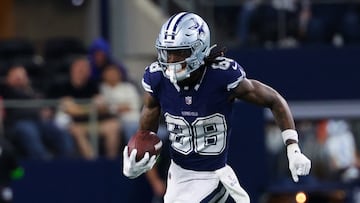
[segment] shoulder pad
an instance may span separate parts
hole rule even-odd
[[[158,62],[154,62],[147,67],[145,68],[148,68],[150,73],[161,71],[162,71],[162,69],[159,64]]]
[[[142,81],[142,85],[145,90],[145,91],[153,93],[155,93],[158,87],[163,76],[163,73],[161,68],[158,62],[153,62],[153,63],[146,67],[145,70]]]
[[[237,62],[232,59],[224,57],[217,57],[216,59],[217,63],[214,63],[210,66],[214,69],[227,70],[232,68],[232,69],[236,70],[238,67]]]
[[[237,86],[246,76],[246,74],[243,68],[234,60],[229,58],[223,57],[218,57],[215,59],[219,62],[211,64],[211,68],[215,71],[219,73],[221,72],[221,73],[223,80],[222,80],[226,86],[226,89],[229,91]]]

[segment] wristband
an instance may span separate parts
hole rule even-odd
[[[286,144],[286,141],[290,139],[292,140],[296,140],[294,141],[298,142],[298,134],[296,130],[292,129],[288,129],[283,131],[281,132],[283,133],[281,133],[284,144]]]

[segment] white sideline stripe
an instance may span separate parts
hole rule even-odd
[[[334,117],[343,118],[360,118],[360,100],[337,100],[335,101],[327,100],[325,101],[307,101],[289,102],[289,105],[294,118],[295,119],[314,119]],[[273,115],[269,109],[265,109],[264,113],[266,120],[274,120]]]

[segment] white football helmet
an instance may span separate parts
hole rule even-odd
[[[164,72],[165,76],[169,78],[171,82],[175,83],[184,79],[190,77],[190,73],[194,71],[204,64],[204,58],[208,56],[212,48],[210,45],[210,32],[207,23],[199,16],[193,13],[185,12],[181,12],[170,17],[163,25],[157,38],[155,46],[158,51],[158,61]],[[182,51],[187,52],[188,50],[189,55],[185,60],[173,63],[168,63],[168,51]],[[186,64],[185,68],[181,67],[184,62]]]

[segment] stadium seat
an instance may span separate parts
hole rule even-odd
[[[63,58],[70,55],[79,54],[84,54],[88,53],[82,41],[79,39],[71,37],[59,37],[55,38],[51,38],[47,40],[46,40],[43,54],[46,61],[56,59]]]
[[[28,40],[24,39],[9,39],[7,40],[1,40],[0,43],[0,59],[5,60],[11,60],[15,58],[22,57],[26,57],[33,56],[35,53],[35,49],[34,47]]]

